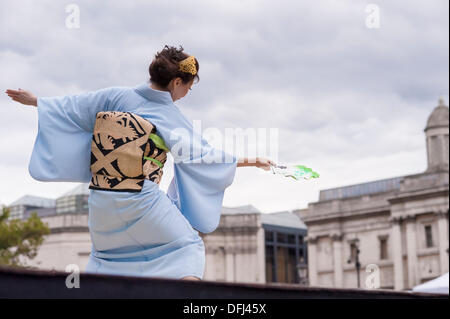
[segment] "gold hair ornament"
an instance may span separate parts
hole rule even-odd
[[[179,62],[179,70],[183,71],[184,72],[190,73],[193,75],[194,75],[198,72],[197,71],[195,63],[195,57],[191,55],[187,58]]]

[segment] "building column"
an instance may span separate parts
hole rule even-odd
[[[308,268],[308,275],[309,285],[312,286],[316,286],[318,285],[317,274],[317,256],[316,249],[317,241],[317,237],[310,236],[308,235],[305,240],[307,241],[308,246],[307,250]]]
[[[213,249],[208,249],[208,246],[206,246],[205,249],[205,262],[204,279],[207,280],[215,280],[214,267],[214,253]]]
[[[417,268],[418,264],[417,252],[416,231],[416,218],[414,215],[410,215],[405,218],[406,224],[406,234],[407,256],[408,278],[408,288],[412,289],[412,288],[418,284],[418,278],[417,274],[418,274]]]
[[[225,253],[226,272],[225,277],[227,282],[235,282],[235,275],[234,271],[235,267],[235,249],[229,247],[225,249],[226,255]]]
[[[257,279],[258,277],[257,282],[262,283],[266,283],[266,274],[265,270],[266,265],[265,258],[265,248],[264,229],[263,227],[259,227],[256,237],[256,246],[257,252],[255,257],[256,259],[255,266],[256,264],[258,269],[257,272],[258,274]],[[258,224],[260,224],[260,221],[258,221]],[[260,215],[258,218],[261,219]]]
[[[441,275],[449,271],[449,259],[448,250],[449,246],[448,229],[448,211],[438,211],[438,220],[439,242],[439,248],[440,270]]]
[[[401,236],[401,218],[397,217],[398,218],[391,218],[392,226],[391,233],[392,231],[392,245],[394,268],[394,290],[404,290],[403,263],[402,249]]]
[[[342,240],[343,236],[340,234],[332,234],[331,239],[332,237],[333,243],[333,248],[334,270],[334,287],[337,288],[343,288],[343,274],[342,253]]]

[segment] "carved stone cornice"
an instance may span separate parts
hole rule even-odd
[[[390,221],[391,225],[396,225],[394,224],[400,225],[404,219],[404,217],[402,216],[391,216],[389,219],[389,223]]]
[[[253,234],[257,233],[260,228],[260,227],[253,226],[249,226],[235,227],[236,226],[230,227],[220,226],[213,232],[216,234]]]
[[[426,190],[420,189],[402,192],[395,196],[387,199],[388,202],[392,205],[400,203],[409,202],[415,200],[434,198],[440,196],[449,196],[449,190],[448,186],[440,186],[430,190]]]
[[[384,239],[388,239],[389,238],[389,234],[383,234],[376,236],[379,237],[377,238],[381,240]]]
[[[391,213],[390,209],[390,205],[384,205],[382,206],[374,207],[357,209],[349,211],[333,212],[328,212],[326,211],[320,212],[316,215],[309,216],[302,219],[307,226],[326,223],[335,222],[342,222],[348,219],[361,218],[389,215]]]
[[[307,235],[304,239],[306,243],[312,245],[317,244],[318,237],[315,235]]]
[[[333,241],[342,241],[343,237],[343,234],[342,233],[334,232],[335,233],[331,233],[330,236]]]
[[[409,214],[405,216],[404,217],[405,222],[410,223],[415,223],[416,221],[416,215],[412,214]]]
[[[222,247],[222,248],[206,244],[205,247],[205,253],[215,255],[219,254],[222,250],[225,255],[230,254],[252,254],[257,252],[257,248],[255,247],[250,246],[244,247],[236,246]]]
[[[436,215],[440,218],[448,218],[449,216],[449,212],[447,208],[447,210],[441,209],[442,210],[438,210],[436,213]]]

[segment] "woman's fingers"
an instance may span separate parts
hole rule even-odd
[[[264,159],[265,162],[263,166],[261,167],[265,170],[270,170],[271,166],[276,166],[276,163],[273,161],[269,159]]]
[[[28,101],[28,97],[26,93],[22,91],[12,90],[8,89],[6,92],[7,94],[12,100],[26,105],[29,104]]]
[[[18,90],[7,89],[5,92],[6,93],[9,95],[25,95],[30,94],[30,93],[26,91],[19,88]]]
[[[261,166],[260,167],[265,170],[270,170],[270,163],[271,161],[267,159],[263,158],[260,158],[260,162]]]
[[[17,90],[7,89],[5,92],[10,98],[22,104],[29,105],[37,106],[37,97],[31,92],[20,88]]]
[[[12,98],[24,98],[27,96],[25,95],[21,92],[17,92],[17,91],[15,92],[7,92],[7,95]]]
[[[14,94],[8,93],[7,95],[12,98],[15,98],[13,97],[18,98],[24,95],[20,94]]]
[[[9,95],[10,98],[21,98],[21,96],[17,95]]]
[[[8,89],[6,91],[7,94],[21,94],[23,91]]]

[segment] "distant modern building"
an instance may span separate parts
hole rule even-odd
[[[56,211],[56,204],[54,199],[47,198],[28,195],[25,195],[20,198],[12,203],[8,206],[10,213],[9,219],[17,219],[28,218],[31,212],[32,211],[36,211],[39,216],[43,216],[47,214],[54,214]]]
[[[219,226],[214,232],[207,234],[200,233],[205,243],[206,258],[204,280],[236,282],[273,282],[296,283],[300,281],[298,268],[307,267],[306,234],[306,227],[296,214],[289,212],[282,212],[270,214],[263,214],[251,205],[231,208],[224,206]],[[16,210],[15,217],[27,218],[32,211],[36,211],[44,223],[48,224],[51,232],[45,239],[35,259],[26,261],[28,265],[44,269],[64,270],[70,264],[77,264],[82,272],[86,267],[91,249],[91,242],[88,225],[88,209],[87,202],[89,194],[88,184],[81,184],[55,200],[29,196],[25,196],[8,207]]]
[[[410,289],[421,283],[437,277],[449,271],[449,257],[448,253],[449,241],[448,225],[449,205],[449,109],[440,98],[439,104],[429,116],[425,129],[428,166],[425,172],[320,191],[319,202],[309,203],[308,208],[295,211],[308,227],[308,264],[310,285],[315,286],[346,288],[357,287],[358,280],[356,264],[360,262],[360,288],[376,287],[378,278],[381,288],[393,288],[397,290]]]
[[[56,200],[56,214],[73,213],[88,213],[88,207],[89,187],[88,189],[89,184],[81,184],[76,187],[70,191],[64,194]]]

